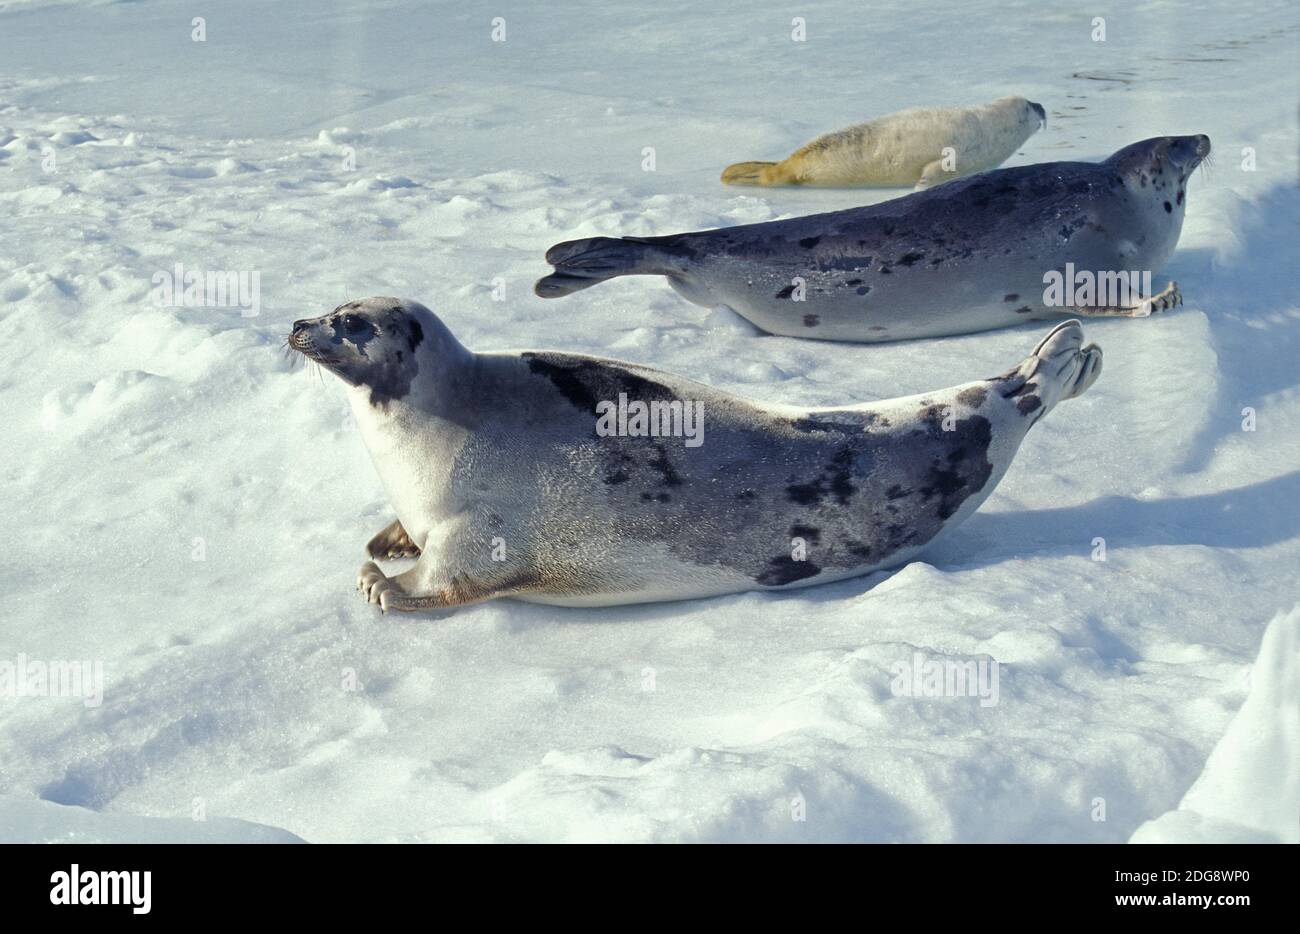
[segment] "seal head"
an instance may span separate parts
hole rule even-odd
[[[418,303],[391,297],[374,297],[347,303],[320,317],[295,321],[287,345],[336,375],[351,387],[369,389],[369,404],[385,408],[393,401],[406,399],[421,373],[421,364],[441,350],[460,346],[431,311]]]
[[[1195,170],[1210,155],[1211,145],[1208,135],[1157,137],[1138,142],[1117,151],[1105,163],[1115,168],[1128,187],[1142,189],[1153,188],[1160,190],[1175,184],[1180,193],[1184,191],[1186,181]]]

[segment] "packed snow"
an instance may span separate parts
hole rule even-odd
[[[127,814],[100,812],[38,800],[26,800],[5,796],[0,798],[0,843],[214,843],[299,843],[304,841],[285,831],[230,818],[207,818],[201,809],[183,817],[144,817]]]
[[[306,0],[118,3],[0,2],[0,298],[5,502],[0,576],[0,840],[617,841],[1101,841],[1297,839],[1300,506],[1300,304],[1297,295],[1299,17],[1287,0],[1244,0],[1205,11],[1174,0],[1082,10],[1074,3],[752,2],[729,12],[704,4],[359,1],[344,11]],[[290,365],[280,349],[291,322],[368,294],[402,295],[427,303],[472,349],[553,348],[614,356],[687,374],[757,400],[824,406],[914,393],[1001,373],[1036,344],[1046,324],[943,340],[866,347],[765,337],[729,311],[687,305],[658,279],[629,277],[550,303],[531,295],[547,246],[579,235],[650,235],[779,218],[880,201],[903,191],[728,190],[717,173],[736,160],[780,158],[817,134],[913,105],[974,105],[1013,93],[1045,104],[1049,122],[1009,163],[1098,158],[1150,135],[1209,133],[1216,155],[1192,180],[1180,251],[1155,281],[1178,280],[1186,305],[1148,320],[1088,320],[1085,329],[1107,354],[1098,384],[1042,421],[985,507],[923,560],[886,574],[797,591],[593,611],[494,601],[439,618],[381,616],[353,591],[366,540],[393,518],[336,381]],[[996,698],[900,693],[896,672],[929,662],[997,663]],[[223,307],[158,299],[176,267],[234,274]],[[55,671],[102,672],[102,696],[53,689]],[[44,671],[31,691],[14,679]]]
[[[1250,693],[1208,760],[1203,773],[1174,810],[1140,827],[1130,842],[1231,842],[1300,843],[1300,772],[1295,769],[1297,739],[1300,735],[1300,607],[1286,615],[1275,618],[1266,630],[1259,658],[1251,672]]]

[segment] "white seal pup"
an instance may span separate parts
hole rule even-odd
[[[1047,121],[1043,106],[1014,95],[975,107],[934,107],[912,108],[817,137],[781,162],[742,162],[726,167],[720,180],[731,185],[853,187],[929,187],[939,183],[993,168],[1003,163]]]
[[[371,561],[361,567],[357,586],[385,610],[441,609],[503,596],[563,605],[600,606],[806,586],[851,577],[905,562],[970,515],[997,485],[1030,427],[1059,402],[1084,392],[1100,372],[1101,350],[1083,346],[1078,322],[1061,324],[1022,362],[1001,376],[906,398],[828,409],[760,405],[668,372],[586,356],[553,352],[475,353],[463,347],[429,310],[414,301],[372,297],[294,324],[288,345],[335,374],[346,384],[358,426],[398,519],[368,544],[370,556],[419,555],[414,567],[390,577]]]
[[[1172,256],[1183,224],[1188,178],[1210,151],[1208,136],[1156,138],[1129,145],[1101,163],[1058,162],[994,170],[872,206],[777,221],[651,238],[593,238],[557,244],[545,255],[556,271],[535,284],[535,293],[546,298],[563,296],[620,275],[663,275],[687,300],[709,307],[726,305],[768,333],[831,340],[875,342],[976,332],[1059,314],[1143,316],[1176,304],[1180,297],[1174,284],[1158,295],[1134,294]],[[1126,276],[1127,301],[1092,301],[1082,290],[1055,304],[1048,280],[1086,271],[1090,276]]]

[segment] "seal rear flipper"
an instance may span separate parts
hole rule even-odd
[[[559,273],[555,273],[539,279],[535,284],[534,289],[535,294],[542,298],[553,298],[562,297],[598,284],[605,280],[598,278],[587,278]]]
[[[661,262],[656,262],[658,251],[653,243],[636,238],[618,238],[596,237],[558,243],[547,251],[546,261],[555,267],[555,273],[538,280],[534,288],[535,294],[543,298],[561,297],[619,276],[643,274],[662,274],[666,271]]]
[[[994,381],[1000,383],[1000,393],[1004,399],[1014,400],[1019,411],[1035,421],[1062,400],[1077,397],[1093,384],[1101,371],[1102,351],[1096,344],[1083,345],[1083,327],[1078,320],[1072,319],[1057,326],[1038,344],[1033,353],[1012,370]]]
[[[769,184],[765,170],[778,164],[777,162],[751,161],[733,164],[725,168],[721,175],[721,180],[724,184],[760,186]]]

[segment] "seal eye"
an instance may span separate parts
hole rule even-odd
[[[343,321],[343,325],[346,332],[350,334],[357,334],[367,330],[367,322],[363,319],[355,315],[349,314],[344,316]]]

